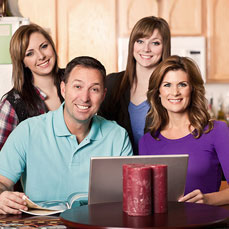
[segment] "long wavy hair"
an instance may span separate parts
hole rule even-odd
[[[54,67],[52,71],[54,78],[54,82],[56,86],[60,84],[61,79],[58,73],[59,68],[58,67],[58,58],[55,47],[54,43],[50,35],[41,27],[35,24],[31,24],[25,25],[19,27],[14,34],[11,39],[10,44],[10,52],[12,63],[13,68],[12,73],[13,88],[18,91],[20,95],[25,103],[29,112],[34,112],[31,115],[39,114],[40,100],[37,94],[33,85],[33,78],[32,73],[28,67],[25,67],[23,60],[24,60],[25,54],[29,44],[31,34],[37,32],[41,34],[45,37],[52,47],[54,51],[56,59]]]
[[[128,53],[127,64],[126,70],[122,79],[120,87],[118,87],[116,92],[115,95],[115,100],[117,103],[127,89],[132,87],[134,83],[137,79],[136,74],[136,61],[133,55],[134,43],[140,38],[146,38],[151,37],[155,29],[158,29],[159,32],[162,37],[163,48],[161,61],[170,56],[171,46],[171,38],[170,29],[168,24],[163,18],[152,16],[148,16],[150,17],[145,17],[139,20],[135,25],[131,33],[129,41]]]
[[[201,76],[200,70],[193,60],[189,58],[185,57],[180,57],[175,55],[169,57],[160,63],[156,68],[152,74],[149,81],[149,86],[147,94],[147,98],[150,105],[150,109],[146,117],[146,123],[145,132],[150,132],[153,137],[157,139],[159,131],[163,130],[169,122],[169,118],[167,110],[162,106],[160,97],[159,96],[159,89],[164,78],[166,74],[170,71],[174,71],[181,70],[188,74],[188,79],[192,89],[190,103],[188,107],[188,115],[190,123],[190,127],[194,127],[194,131],[192,133],[195,138],[199,138],[203,133],[207,133],[211,131],[213,127],[213,120],[210,120],[210,116],[207,109],[207,100],[205,97],[205,93],[204,82]]]

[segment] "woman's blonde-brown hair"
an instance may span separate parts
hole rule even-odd
[[[33,77],[32,73],[30,69],[24,65],[24,60],[25,54],[29,44],[31,34],[38,33],[42,34],[52,47],[54,52],[55,58],[55,62],[54,67],[52,71],[52,74],[54,78],[54,83],[58,90],[58,95],[60,94],[59,87],[61,80],[61,74],[59,70],[58,63],[58,58],[55,47],[54,43],[51,37],[43,28],[38,25],[34,24],[30,24],[28,25],[23,25],[18,28],[12,37],[10,43],[10,55],[11,55],[13,71],[12,70],[13,89],[11,90],[16,90],[19,94],[23,101],[30,116],[32,116],[40,114],[41,107],[43,107],[43,104],[33,84]]]
[[[115,94],[115,101],[117,102],[125,92],[128,88],[131,88],[135,80],[137,80],[136,73],[136,61],[133,55],[134,43],[140,38],[146,38],[150,37],[153,33],[155,29],[157,29],[162,37],[163,49],[161,61],[170,56],[171,45],[171,41],[170,29],[168,23],[163,18],[152,16],[148,16],[150,17],[145,17],[139,20],[135,25],[131,33],[129,43],[128,52],[127,65],[126,70],[122,79],[120,87],[117,90]]]
[[[29,44],[29,42],[31,34],[37,32],[43,35],[51,45],[54,51],[56,58],[55,66],[53,70],[54,75],[57,73],[58,69],[57,58],[57,54],[55,48],[55,46],[51,37],[43,28],[35,24],[30,24],[28,25],[24,25],[18,28],[12,37],[10,43],[10,52],[12,63],[13,69],[12,73],[13,87],[20,93],[24,92],[23,91],[23,86],[27,87],[32,85],[32,74],[30,70],[31,69],[26,68],[23,62],[25,55],[26,50]],[[25,85],[23,84],[27,84],[29,85]]]
[[[166,74],[170,71],[174,71],[181,70],[187,73],[189,82],[192,88],[191,97],[190,103],[188,107],[188,113],[190,124],[196,130],[192,132],[195,138],[199,138],[203,133],[208,133],[213,127],[213,120],[210,120],[210,116],[207,109],[207,101],[205,97],[205,93],[204,82],[201,76],[200,70],[193,60],[187,57],[180,57],[175,55],[169,57],[160,63],[156,68],[152,74],[149,81],[149,86],[147,94],[147,98],[150,105],[150,109],[147,115],[146,119],[146,123],[145,132],[150,132],[153,137],[157,140],[158,131],[163,130],[169,121],[168,113],[166,109],[162,106],[161,101],[159,95],[159,89],[162,82]]]

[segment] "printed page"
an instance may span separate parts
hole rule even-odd
[[[20,210],[23,212],[34,215],[49,215],[58,213],[62,212],[67,209],[68,209],[66,202],[60,201],[44,201],[36,202],[36,203],[31,200],[26,196],[23,196],[23,198],[26,202],[29,209],[27,210],[29,211]]]
[[[75,192],[77,193],[72,193],[68,198],[68,208],[71,208],[74,202],[78,202],[78,207],[79,206],[82,205],[81,202],[85,204],[86,203],[88,203],[88,193],[84,192],[86,193],[79,193]],[[77,205],[74,205],[74,207],[77,206]]]
[[[19,211],[29,214],[39,216],[46,216],[60,213],[64,211],[65,210],[55,210],[57,211],[53,210],[46,210],[42,209],[44,210],[36,209],[30,209],[30,207],[27,211],[21,210]]]

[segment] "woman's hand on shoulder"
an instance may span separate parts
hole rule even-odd
[[[206,203],[206,199],[204,194],[198,189],[195,190],[182,197],[177,201],[180,202],[185,202],[200,203]]]

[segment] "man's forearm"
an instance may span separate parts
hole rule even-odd
[[[8,187],[2,183],[0,181],[0,194],[5,191],[13,191],[13,186],[9,188],[10,187]]]

